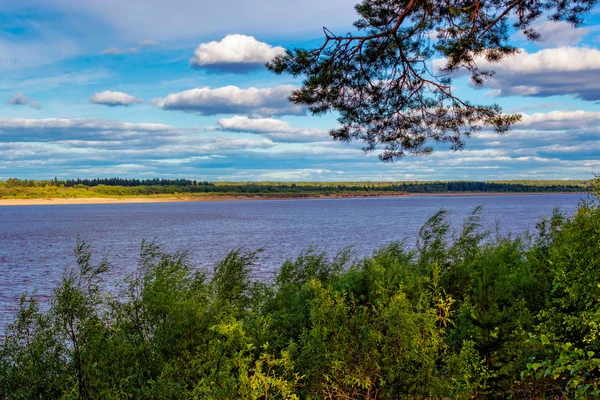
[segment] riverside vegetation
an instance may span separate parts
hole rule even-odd
[[[517,237],[481,232],[477,208],[458,231],[449,227],[444,209],[434,214],[421,229],[414,247],[403,242],[386,245],[365,259],[353,259],[347,249],[330,258],[311,249],[283,264],[270,282],[252,280],[251,271],[261,252],[234,250],[210,271],[197,270],[185,252],[166,253],[155,243],[142,242],[139,268],[114,292],[102,291],[102,276],[111,268],[107,258],[95,263],[89,245],[78,241],[75,251],[78,269],[66,271],[46,311],[33,299],[23,295],[15,319],[6,329],[0,349],[0,399],[472,399],[592,398],[600,396],[600,207],[597,198],[582,202],[572,218],[557,212],[539,221],[536,232]]]
[[[416,193],[466,193],[470,192],[483,193],[487,192],[506,193],[579,192],[586,192],[592,189],[591,181],[495,181],[485,182],[463,181],[383,182],[218,182],[211,182],[181,179],[172,180],[162,179],[150,179],[144,180],[116,178],[103,179],[47,180],[23,180],[11,178],[6,181],[0,181],[0,199],[69,198],[165,197],[180,196],[195,198],[217,198],[221,196],[267,197],[300,197],[348,195],[359,196]]]

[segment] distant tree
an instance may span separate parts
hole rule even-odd
[[[311,114],[318,115],[331,111],[338,111],[340,126],[330,132],[334,140],[347,142],[355,139],[363,141],[367,152],[383,147],[382,161],[392,161],[408,154],[430,154],[433,143],[448,143],[453,150],[464,148],[465,139],[485,125],[493,127],[497,133],[504,133],[519,120],[520,115],[505,115],[499,105],[477,105],[455,95],[452,89],[450,75],[460,69],[467,70],[474,85],[481,85],[495,72],[478,68],[477,59],[484,59],[489,62],[498,62],[518,51],[509,41],[513,30],[520,31],[531,41],[541,37],[532,25],[542,17],[554,21],[566,21],[575,26],[582,23],[582,16],[596,4],[597,0],[364,0],[355,7],[361,18],[354,23],[357,33],[338,35],[325,28],[325,42],[317,49],[293,49],[276,58],[266,66],[275,73],[306,77],[302,87],[291,94],[290,101],[307,106]],[[443,58],[444,64],[440,71],[433,70],[431,62],[434,58]]]
[[[6,182],[6,186],[10,188],[21,186],[20,185],[19,179],[15,178],[9,178]]]

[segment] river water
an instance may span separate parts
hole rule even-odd
[[[238,201],[86,205],[61,205],[0,207],[0,332],[13,315],[21,293],[28,293],[47,303],[64,270],[75,266],[73,248],[78,237],[91,244],[96,258],[108,255],[112,264],[107,280],[116,283],[136,269],[140,245],[143,239],[154,240],[169,250],[187,249],[198,267],[210,267],[235,247],[249,250],[264,249],[252,272],[258,279],[268,279],[287,258],[296,257],[301,251],[310,247],[333,254],[340,249],[351,246],[356,257],[367,256],[382,245],[407,238],[411,244],[425,221],[441,208],[448,210],[453,227],[459,230],[463,220],[479,205],[483,206],[482,216],[485,228],[494,232],[518,234],[533,230],[540,217],[551,214],[556,206],[571,216],[583,195],[575,194],[543,194],[539,195],[473,196],[447,197],[443,196],[421,197]]]

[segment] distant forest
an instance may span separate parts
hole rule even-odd
[[[518,193],[527,192],[587,192],[593,190],[592,181],[427,181],[397,182],[213,182],[184,179],[138,179],[110,178],[54,180],[23,180],[11,178],[6,181],[0,181],[0,197],[37,197],[41,196],[52,197],[86,197],[86,194],[105,196],[131,196],[185,194],[249,194],[266,195],[270,194],[281,195],[315,195],[377,193],[443,193],[476,192]]]

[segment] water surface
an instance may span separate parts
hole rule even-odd
[[[476,206],[482,205],[484,222],[487,229],[495,231],[497,221],[501,233],[521,234],[527,230],[533,231],[541,216],[550,215],[553,208],[558,207],[572,215],[582,195],[576,194],[544,194],[540,195],[506,196],[418,197],[343,199],[227,201],[210,202],[116,204],[94,205],[60,205],[0,207],[0,332],[13,312],[21,294],[27,292],[43,300],[49,299],[64,269],[74,267],[73,248],[78,237],[92,244],[96,256],[109,255],[113,268],[107,279],[115,283],[136,269],[140,245],[143,239],[157,240],[168,250],[187,249],[198,267],[210,267],[234,248],[253,250],[264,248],[260,259],[253,272],[256,277],[267,280],[286,258],[295,257],[303,250],[311,246],[331,254],[350,245],[357,257],[367,256],[382,245],[407,238],[410,244],[425,221],[442,207],[449,211],[449,218],[457,229]]]

